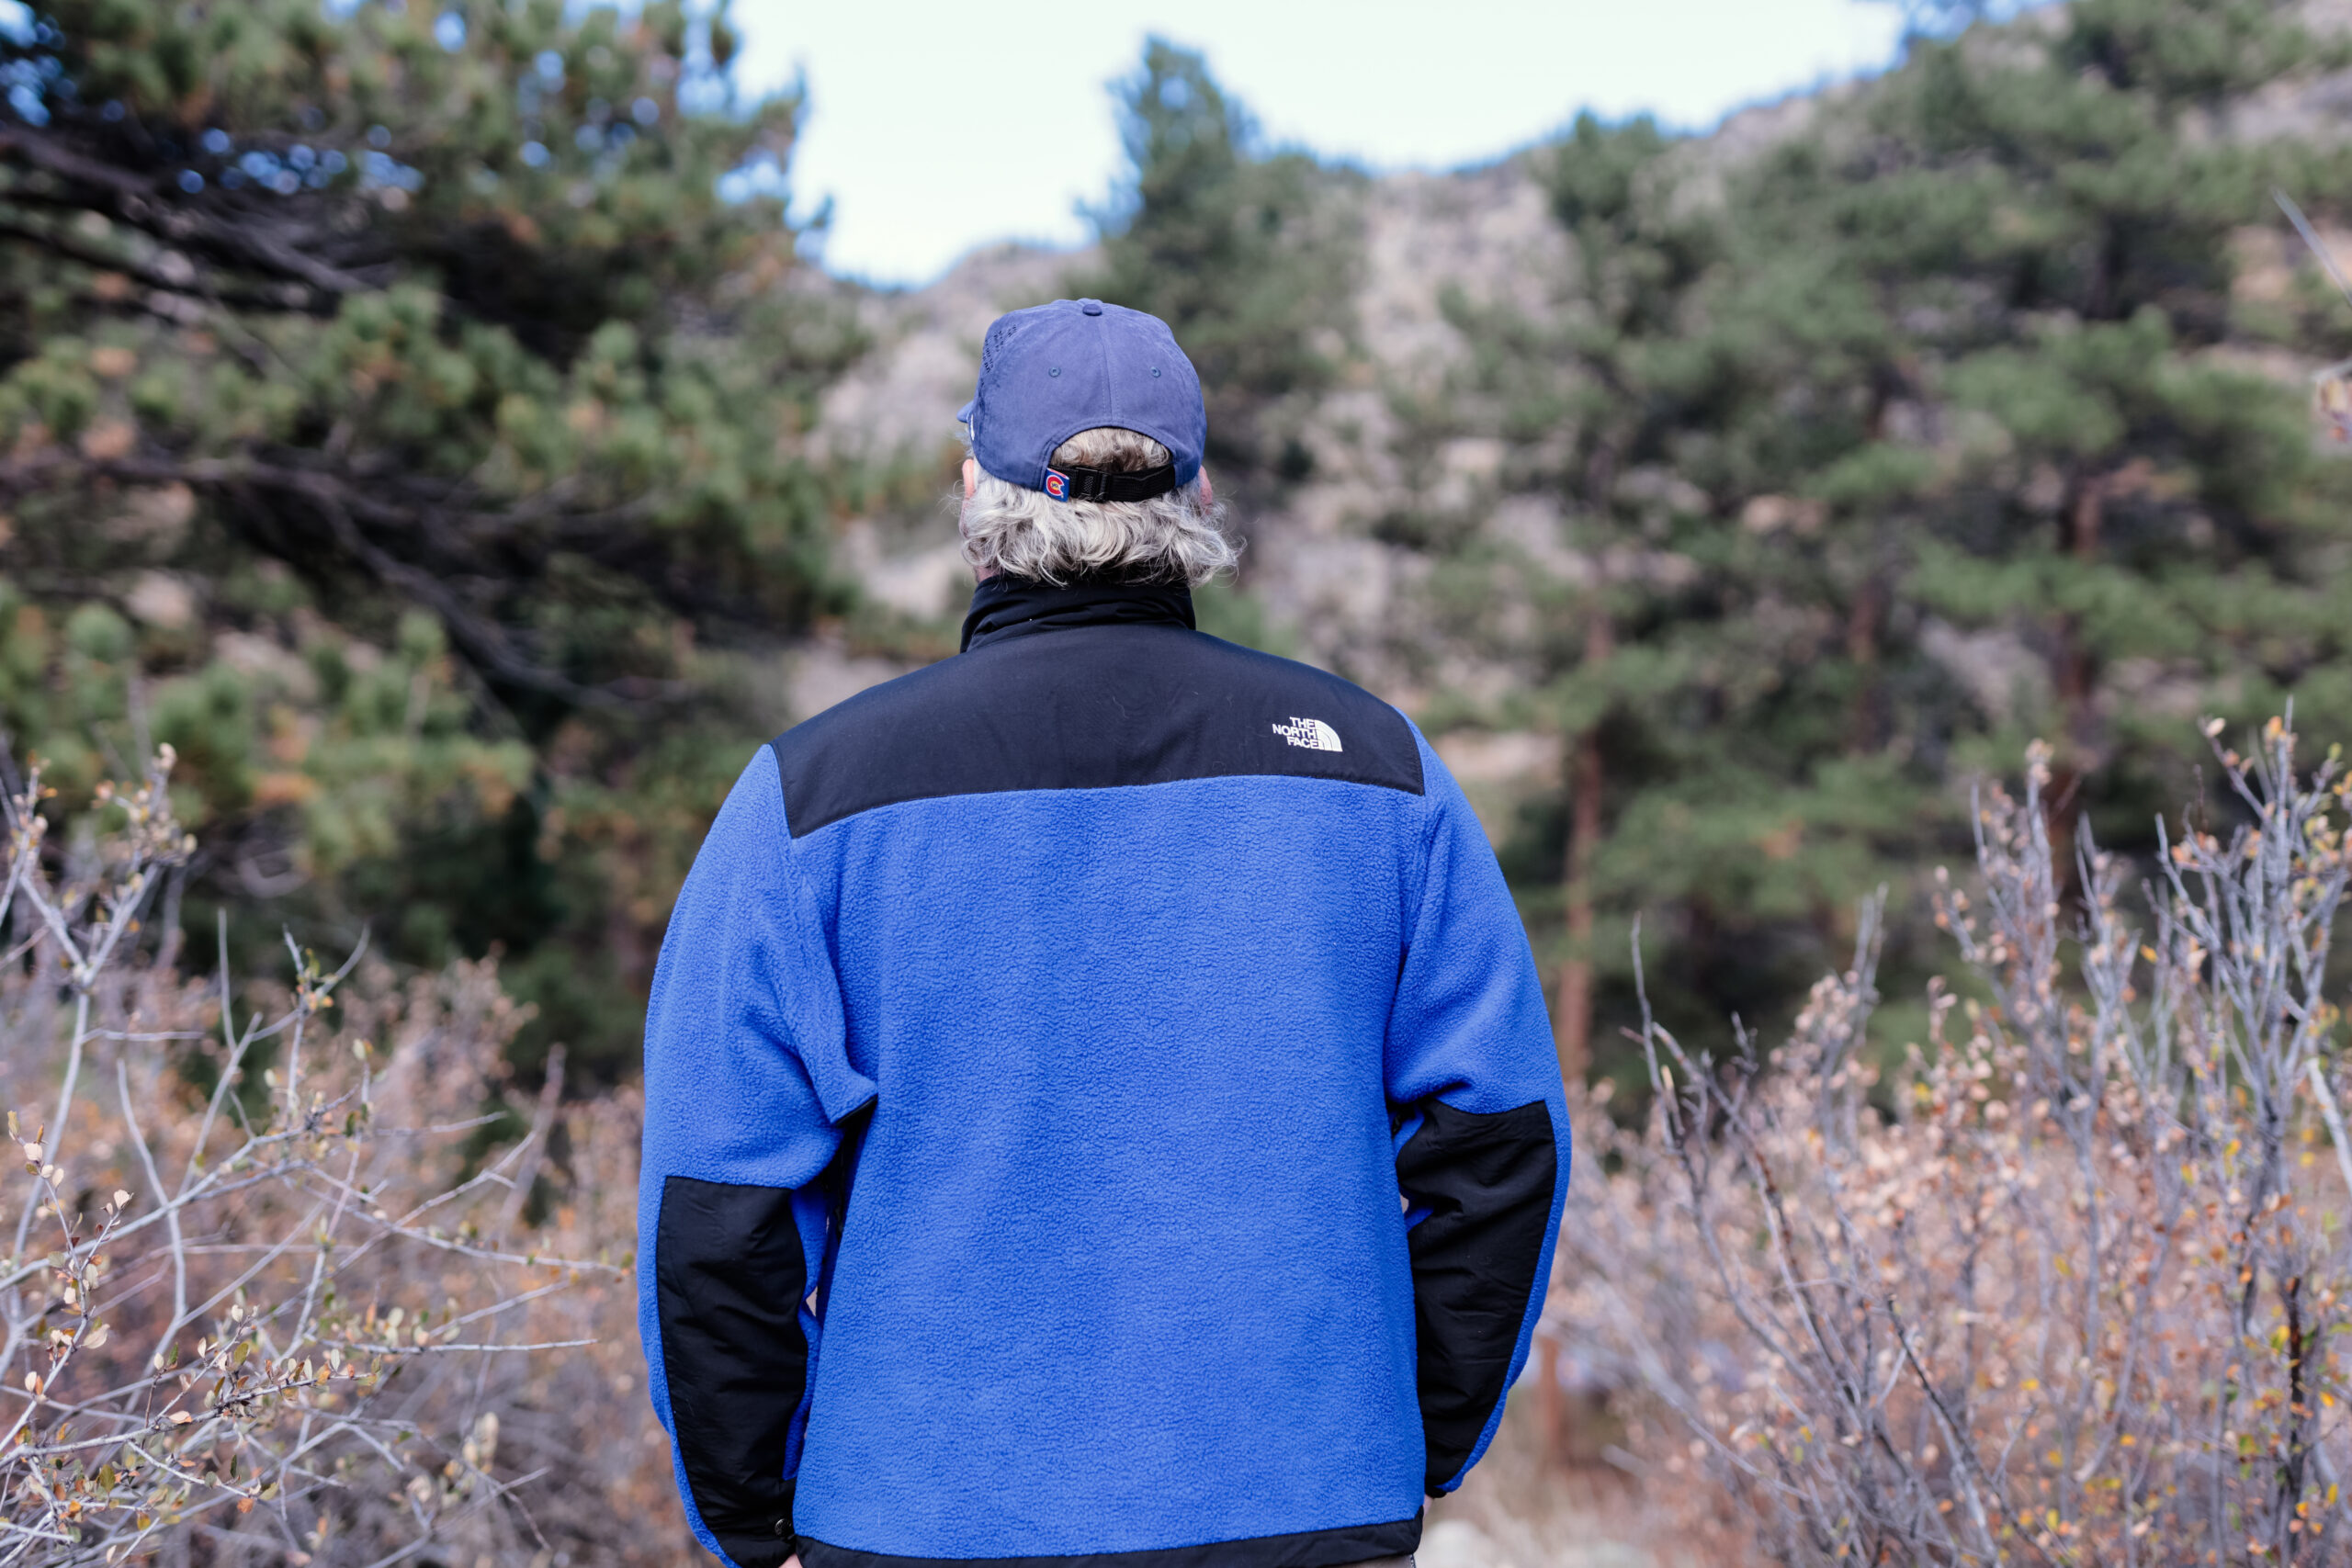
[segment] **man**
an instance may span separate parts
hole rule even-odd
[[[1566,1179],[1566,1119],[1543,999],[1523,932],[1479,824],[1430,749],[1401,714],[1340,679],[1196,633],[1188,589],[1233,560],[1201,462],[1206,423],[1194,370],[1159,321],[1090,299],[1007,314],[989,330],[968,424],[964,547],[980,579],[957,657],[863,694],[785,733],[752,759],[715,822],[673,914],[649,1009],[639,1278],[650,1382],[696,1536],[740,1568],[856,1568],[1119,1561],[1137,1568],[1311,1568],[1404,1557],[1419,1544],[1421,1497],[1455,1487],[1489,1441],[1539,1313]]]

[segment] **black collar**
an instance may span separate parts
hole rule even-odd
[[[1196,627],[1190,592],[1181,584],[1135,584],[1083,580],[1057,586],[997,574],[978,584],[962,630],[962,649],[967,650],[1032,633],[1074,626],[1118,624],[1165,624]]]

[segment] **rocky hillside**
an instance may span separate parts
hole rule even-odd
[[[1476,349],[1457,318],[1500,306],[1539,321],[1573,312],[1576,258],[1544,184],[1537,152],[1453,173],[1385,175],[1351,189],[1363,250],[1341,374],[1294,422],[1313,463],[1306,479],[1233,519],[1248,546],[1240,585],[1252,607],[1238,628],[1279,649],[1345,674],[1418,713],[1438,694],[1487,702],[1533,677],[1510,621],[1534,614],[1514,576],[1531,566],[1555,583],[1589,581],[1597,566],[1570,545],[1560,496],[1513,480],[1507,441],[1457,410]],[[1010,246],[978,251],[929,288],[863,298],[857,307],[873,349],[826,393],[814,444],[822,454],[935,475],[944,496],[956,458],[953,414],[970,391],[981,332],[996,313],[1054,297],[1093,268],[1095,254]],[[840,558],[871,601],[915,623],[951,626],[968,591],[947,504],[909,504],[902,490],[842,525]],[[2291,74],[2193,115],[2180,134],[2190,142],[2341,144],[2352,131],[2352,71]],[[1917,647],[1996,723],[2048,694],[2043,661],[2024,627],[1960,627],[1931,615],[1917,629]],[[1713,200],[1725,176],[1875,90],[1861,83],[1747,109],[1676,151],[1690,200]],[[1388,536],[1383,521],[1405,513],[1456,519],[1495,552],[1495,591],[1476,637],[1431,614],[1424,590],[1445,553]],[[1452,736],[1447,748],[1472,782],[1537,784],[1557,772],[1554,734],[1485,727]],[[2286,302],[2309,269],[2301,246],[2280,222],[2248,226],[2236,239],[2234,298],[2256,306]],[[793,702],[805,714],[909,666],[906,658],[857,653],[831,635],[798,654]],[[2206,350],[2282,382],[2301,383],[2321,361],[2275,345],[2222,344]],[[1604,574],[1676,583],[1690,568],[1673,550],[1634,550],[1597,563]],[[1760,534],[1811,515],[1804,503],[1754,497],[1727,518]],[[2064,29],[2063,9],[2032,16],[1983,49],[2030,52]],[[1668,506],[1722,513],[1722,498],[1693,493],[1670,471],[1629,476],[1659,491]],[[2323,36],[2340,36],[2352,19],[2352,0],[2318,0],[2302,13]],[[2120,696],[2165,697],[2147,668],[2116,672]],[[2340,254],[2352,258],[2352,233],[2322,226]]]
[[[1399,400],[1436,396],[1466,351],[1440,305],[1450,289],[1542,310],[1566,265],[1566,244],[1523,157],[1455,174],[1401,174],[1370,182],[1361,200],[1365,257],[1355,305],[1357,329],[1339,386],[1315,400],[1298,432],[1313,458],[1311,474],[1272,508],[1237,512],[1232,523],[1247,543],[1241,584],[1257,609],[1249,627],[1267,645],[1342,673],[1412,709],[1434,676],[1452,684],[1493,687],[1514,673],[1465,654],[1433,672],[1399,655],[1400,645],[1430,640],[1404,590],[1430,569],[1427,554],[1374,538],[1374,525],[1408,496],[1419,505],[1466,508],[1493,487],[1501,444],[1474,435],[1444,440],[1426,461],[1408,458]],[[933,286],[861,302],[875,349],[827,394],[816,440],[826,454],[918,468],[934,466],[944,495],[959,454],[953,416],[971,393],[981,333],[997,313],[1057,297],[1092,255],[1003,246],[974,253]],[[915,622],[953,622],[970,592],[948,504],[878,508],[842,525],[841,560],[871,599]],[[806,715],[910,667],[904,660],[852,651],[837,637],[819,637],[795,661],[793,706]],[[1463,736],[1447,749],[1465,779],[1502,787],[1542,781],[1555,761],[1555,739],[1516,732]],[[1493,522],[1535,550],[1559,557],[1555,511],[1514,499],[1498,507]]]
[[[1566,264],[1566,243],[1522,159],[1453,175],[1401,174],[1370,182],[1363,198],[1364,269],[1355,305],[1359,330],[1339,387],[1319,399],[1304,425],[1314,468],[1280,506],[1234,519],[1247,544],[1244,583],[1289,649],[1401,699],[1411,696],[1411,680],[1390,657],[1398,586],[1419,569],[1411,552],[1371,539],[1368,528],[1408,490],[1467,495],[1498,461],[1494,443],[1469,437],[1445,445],[1433,473],[1408,473],[1398,449],[1397,393],[1435,390],[1464,349],[1439,305],[1447,290],[1521,300],[1535,310]],[[1011,246],[976,252],[932,287],[867,299],[860,306],[874,350],[827,393],[816,441],[825,454],[912,465],[935,462],[944,487],[957,452],[954,415],[973,387],[980,334],[997,313],[1056,297],[1091,255]],[[884,510],[843,525],[843,561],[870,597],[917,621],[958,615],[970,583],[956,549],[952,515],[944,504],[930,511]],[[820,655],[804,669],[811,699],[837,689],[842,677]],[[1541,517],[1521,525],[1532,538],[1545,532]]]

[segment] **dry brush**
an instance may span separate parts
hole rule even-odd
[[[0,1100],[16,1108],[9,1119],[10,1202],[0,1213],[0,1565],[102,1563],[538,1563],[650,1561],[673,1557],[680,1531],[669,1496],[668,1459],[638,1392],[630,1321],[636,1117],[632,1100],[565,1102],[560,1056],[537,1097],[516,1098],[504,1081],[502,1047],[523,1019],[484,964],[401,980],[355,953],[333,968],[291,944],[285,978],[244,984],[182,972],[167,890],[192,845],[171,812],[168,749],[136,784],[107,791],[71,844],[54,843],[37,770],[7,798],[6,880],[0,883]]]
[[[2336,756],[2300,773],[2289,724],[2273,720],[2247,754],[2215,748],[2232,798],[2228,823],[2166,829],[2153,879],[2127,914],[2127,866],[2081,832],[2072,888],[2052,860],[2046,752],[2032,754],[2021,798],[1995,790],[1979,801],[1974,890],[1939,874],[1938,923],[1954,938],[1967,979],[1934,991],[1929,1038],[1885,1072],[1865,1043],[1874,996],[1878,908],[1866,904],[1852,966],[1820,982],[1786,1043],[1766,1053],[1745,1032],[1718,1057],[1644,1023],[1654,1098],[1641,1123],[1620,1128],[1591,1106],[1547,1330],[1605,1369],[1663,1499],[1688,1513],[1735,1506],[1767,1555],[1788,1563],[2331,1563],[2352,1560],[2352,1438],[2341,1349],[2352,1292],[2342,1015],[2328,998],[2330,940],[2352,878],[2346,838],[2347,781]]]

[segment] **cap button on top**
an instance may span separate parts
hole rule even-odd
[[[1086,299],[1080,302],[1081,312],[1090,316],[1102,316],[1103,310],[1102,302],[1092,299]]]

